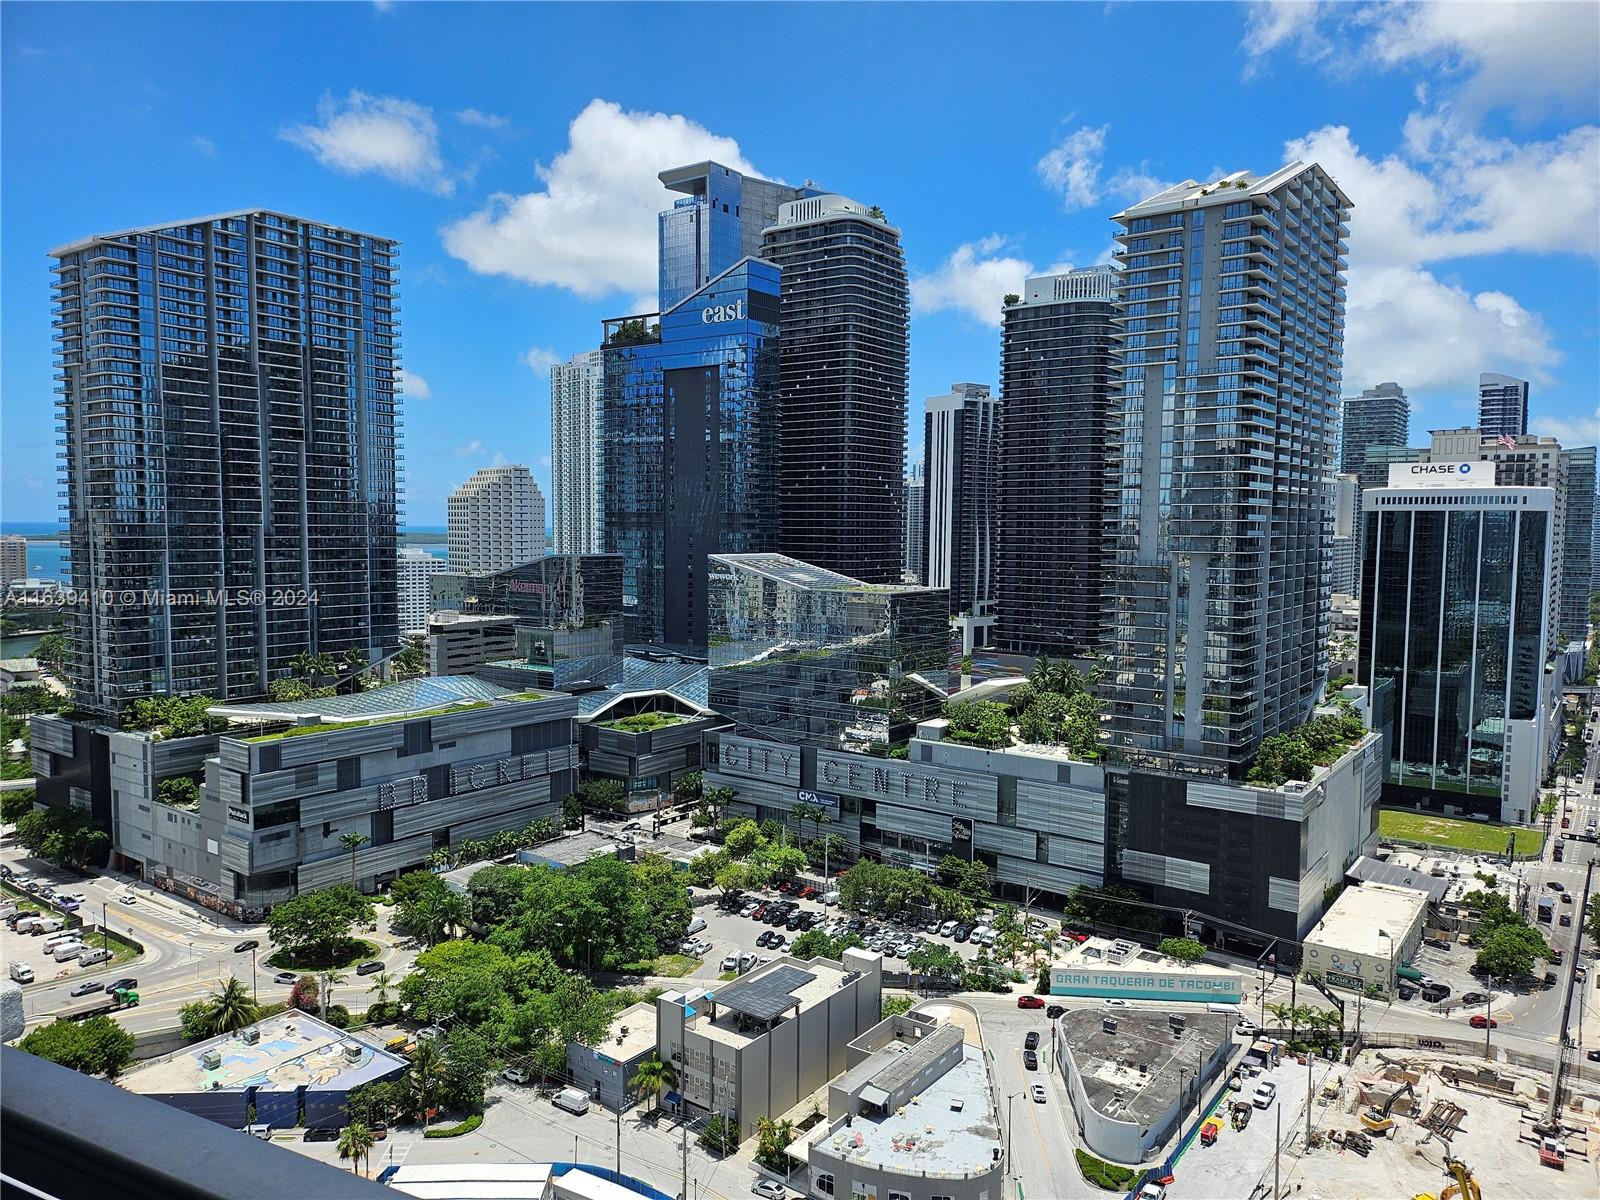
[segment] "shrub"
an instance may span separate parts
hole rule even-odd
[[[425,1138],[450,1138],[460,1136],[474,1131],[481,1125],[483,1118],[481,1114],[474,1114],[454,1126],[446,1126],[429,1128],[425,1133]]]
[[[1127,1192],[1138,1173],[1133,1170],[1112,1164],[1099,1159],[1078,1148],[1074,1151],[1078,1166],[1085,1179],[1096,1186],[1109,1191]]]

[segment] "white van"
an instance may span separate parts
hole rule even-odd
[[[33,983],[34,975],[32,968],[26,964],[12,961],[9,965],[9,976],[11,980],[20,984]]]
[[[85,950],[85,946],[80,941],[70,941],[57,947],[52,956],[56,962],[66,962],[76,958]]]
[[[83,950],[79,957],[79,965],[85,967],[95,965],[102,962],[110,961],[113,956],[109,949],[98,947]]]
[[[50,935],[44,940],[43,949],[46,954],[53,954],[54,950],[61,945],[71,942],[81,940],[77,933],[73,932],[63,932]]]
[[[696,934],[704,931],[707,927],[706,921],[703,918],[696,916],[689,923],[685,932],[686,936]]]
[[[590,1099],[588,1093],[579,1088],[567,1087],[558,1092],[552,1100],[555,1106],[575,1115],[585,1115],[590,1107]]]
[[[54,933],[63,930],[63,922],[56,918],[40,918],[30,931],[35,936]]]

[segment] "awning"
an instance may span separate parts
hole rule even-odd
[[[887,1109],[890,1094],[878,1087],[870,1084],[862,1089],[860,1096],[862,1100],[881,1109]]]

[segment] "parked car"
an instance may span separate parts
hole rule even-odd
[[[1271,1106],[1275,1098],[1277,1089],[1275,1084],[1269,1081],[1264,1081],[1258,1084],[1252,1097],[1252,1103],[1256,1108],[1265,1109]]]
[[[1558,924],[1562,927],[1570,927],[1572,924],[1572,915],[1567,913],[1562,913],[1559,918]]]
[[[77,985],[71,989],[70,994],[74,998],[102,991],[104,987],[102,983],[94,981],[87,981]]]
[[[1453,945],[1447,940],[1440,938],[1427,938],[1423,940],[1427,946],[1444,951],[1450,951]]]
[[[235,953],[247,952],[259,948],[259,942],[255,939],[247,939],[238,943],[234,948]],[[335,1138],[337,1135],[337,1131],[335,1131]]]
[[[303,1136],[303,1142],[327,1142],[338,1141],[342,1129],[335,1127],[325,1127],[317,1128],[313,1127],[306,1130]]]
[[[1145,1184],[1138,1194],[1135,1200],[1165,1200],[1165,1189],[1162,1185],[1153,1182]]]
[[[1477,992],[1470,992],[1465,994],[1461,998],[1461,1002],[1466,1005],[1473,1005],[1486,1003],[1489,997],[1485,993]]]
[[[1018,997],[1016,1006],[1020,1009],[1041,1009],[1045,1008],[1045,1002],[1040,997],[1026,994]]]
[[[736,953],[730,953],[724,957],[721,963],[721,969],[725,971],[737,970],[739,965],[739,955]]]
[[[57,908],[65,912],[72,912],[82,907],[82,902],[75,900],[69,899],[57,902]]]
[[[1600,1050],[1591,1050],[1586,1053],[1586,1057],[1589,1061],[1596,1062],[1600,1062]]]
[[[784,1200],[788,1193],[784,1185],[774,1180],[763,1178],[757,1178],[752,1186],[752,1193],[766,1200]]]
[[[502,1070],[500,1074],[503,1079],[513,1084],[524,1085],[530,1082],[532,1078],[531,1073],[524,1068],[516,1066],[511,1066]]]
[[[1452,990],[1448,985],[1430,981],[1424,985],[1421,991],[1422,998],[1427,1002],[1436,1003],[1450,996]]]
[[[356,973],[360,976],[372,975],[381,972],[385,969],[385,964],[378,960],[370,960],[361,964],[357,969]]]
[[[1565,891],[1564,886],[1561,882],[1552,880],[1547,883],[1547,887],[1552,891],[1561,892]]]
[[[1038,1104],[1045,1104],[1047,1099],[1046,1091],[1043,1085],[1037,1083],[1031,1086],[1030,1091],[1031,1096],[1034,1102]]]
[[[1469,1022],[1472,1028],[1479,1029],[1487,1028],[1492,1030],[1498,1027],[1498,1022],[1482,1014],[1477,1014],[1472,1016]]]
[[[1574,903],[1571,893],[1563,892],[1560,897],[1560,902],[1563,904],[1570,904]]]
[[[958,926],[958,922],[954,920],[947,920],[940,925],[937,932],[941,936],[948,937],[952,936]]]
[[[274,982],[283,985],[291,985],[295,983],[299,977],[296,973],[288,971],[283,971],[277,973],[274,977]]]
[[[810,899],[816,896],[816,889],[810,885],[803,885],[796,894],[801,899]]]
[[[1036,1051],[1032,1049],[1028,1049],[1023,1052],[1023,1058],[1025,1069],[1029,1071],[1034,1071],[1038,1069],[1038,1056]]]
[[[1053,1020],[1057,1019],[1064,1015],[1066,1010],[1064,1006],[1060,1005],[1050,1005],[1046,1010],[1046,1015],[1048,1019]]]
[[[748,901],[739,910],[739,916],[747,918],[753,917],[757,910],[761,907],[759,903],[754,901]]]
[[[968,941],[971,933],[971,926],[964,924],[959,924],[953,932],[952,936],[955,942],[960,943],[964,943]]]

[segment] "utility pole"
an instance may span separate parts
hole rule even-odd
[[[1281,1128],[1282,1120],[1282,1105],[1276,1107],[1276,1132],[1274,1148],[1274,1177],[1273,1200],[1277,1200],[1280,1193],[1280,1167],[1282,1136]],[[1310,1098],[1308,1095],[1307,1100],[1308,1109],[1310,1104]]]
[[[1305,1105],[1306,1117],[1305,1143],[1308,1150],[1310,1145],[1311,1135],[1313,1101],[1312,1094],[1312,1071],[1314,1059],[1312,1054],[1308,1051],[1306,1055],[1307,1069],[1307,1093]]]
[[[1486,1005],[1485,1038],[1485,1060],[1492,1060],[1490,1037],[1494,1022],[1492,1018],[1492,1001],[1493,975],[1488,977],[1488,988]]]
[[[1534,1127],[1540,1134],[1557,1130],[1562,1078],[1568,1039],[1567,1033],[1577,966],[1582,945],[1583,929],[1580,924],[1571,959],[1566,967],[1566,987],[1559,1023],[1550,1096],[1543,1121]],[[1586,867],[1584,887],[1577,914],[1580,920],[1588,913],[1591,888],[1596,861],[1592,856]]]
[[[682,1189],[678,1200],[688,1200],[687,1145],[687,1116],[680,1101],[679,1111],[682,1163]]]

